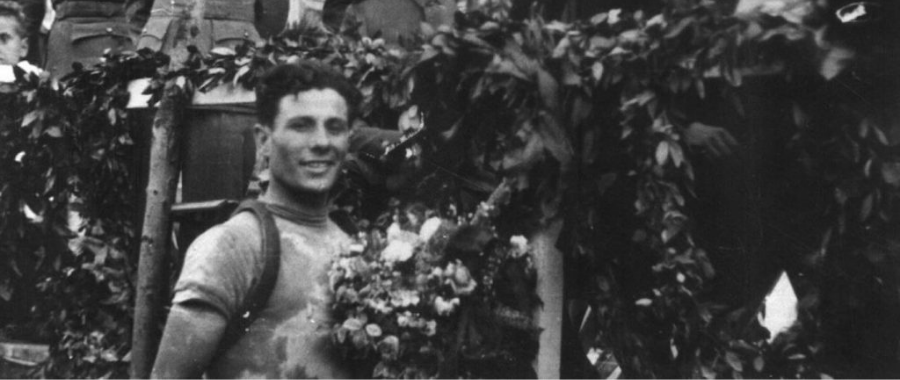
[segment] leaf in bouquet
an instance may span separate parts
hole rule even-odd
[[[363,321],[360,320],[355,318],[348,318],[342,325],[342,327],[350,331],[356,331],[362,329],[363,325]]]
[[[370,344],[370,339],[367,333],[363,328],[358,330],[350,332],[351,341],[354,347],[358,349],[363,349]]]
[[[386,364],[386,363],[382,361],[377,364],[373,370],[372,377],[375,378],[386,378],[388,379],[401,378],[401,374],[397,369],[392,366]]]
[[[460,227],[450,238],[447,249],[449,258],[460,258],[464,259],[471,256],[477,255],[484,250],[488,243],[495,238],[489,227],[466,225]]]
[[[399,355],[400,347],[400,341],[398,337],[394,335],[389,335],[377,343],[377,348],[379,352],[384,360],[396,360]]]
[[[376,324],[372,323],[367,325],[366,326],[365,330],[368,335],[373,338],[376,338],[382,335],[382,331],[381,327]]]
[[[425,328],[423,333],[427,336],[430,337],[435,335],[437,331],[437,322],[434,320],[427,320],[425,323]],[[422,350],[426,350],[428,348],[427,346],[422,348]]]

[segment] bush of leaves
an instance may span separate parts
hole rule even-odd
[[[803,248],[808,278],[798,326],[771,342],[756,323],[756,307],[725,311],[707,297],[721,269],[713,266],[717,247],[700,246],[705,237],[696,235],[696,154],[684,142],[684,129],[694,119],[684,99],[731,99],[755,68],[779,68],[769,73],[783,79],[818,76],[812,60],[820,53],[811,30],[801,23],[802,9],[771,7],[754,19],[738,19],[716,1],[665,2],[659,13],[609,11],[570,25],[540,20],[509,21],[503,6],[460,16],[456,29],[426,30],[419,46],[389,47],[376,39],[306,32],[275,38],[259,46],[214,50],[211,57],[194,56],[181,72],[156,72],[166,58],[145,53],[130,57],[109,58],[103,66],[78,72],[68,84],[58,88],[32,79],[23,82],[3,118],[2,229],[3,274],[10,279],[0,284],[0,297],[34,300],[35,319],[8,330],[8,335],[39,331],[44,341],[53,343],[54,356],[45,375],[71,377],[123,374],[133,267],[133,182],[123,158],[130,154],[131,136],[124,123],[124,84],[137,74],[156,77],[150,91],[158,93],[164,79],[184,75],[183,86],[200,92],[223,83],[251,87],[260,73],[272,64],[312,58],[337,67],[364,92],[364,121],[388,129],[414,120],[423,127],[398,149],[405,163],[425,167],[409,192],[424,195],[432,209],[468,214],[505,178],[516,178],[516,189],[494,224],[499,235],[528,234],[554,218],[564,217],[567,223],[560,246],[570,259],[589,272],[573,296],[591,304],[599,331],[593,343],[614,354],[627,375],[645,377],[810,377],[825,372],[850,376],[861,372],[828,359],[841,356],[839,327],[867,308],[893,305],[878,299],[896,299],[895,241],[898,170],[890,130],[894,119],[870,100],[896,92],[896,83],[877,74],[878,62],[891,62],[890,47],[879,46],[830,82],[815,81],[807,93],[823,97],[796,96],[790,106],[794,117],[791,166],[797,164],[832,198],[805,208],[820,221],[805,232],[821,236],[819,247]],[[362,219],[379,215],[389,202],[372,207],[351,180],[343,206]],[[63,226],[67,207],[73,196],[84,204],[87,226],[78,237]],[[714,81],[727,83],[723,93],[710,91]],[[393,151],[373,161],[396,163]],[[828,279],[838,279],[848,290],[835,289]],[[887,338],[884,347],[898,346]]]

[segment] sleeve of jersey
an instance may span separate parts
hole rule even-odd
[[[173,304],[199,302],[212,307],[229,319],[238,313],[253,280],[263,270],[259,252],[260,238],[257,226],[229,223],[214,227],[201,235],[192,243],[187,252],[183,268],[174,290]]]

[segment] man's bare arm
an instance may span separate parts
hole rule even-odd
[[[185,305],[179,304],[174,305],[169,314],[164,333],[152,372],[151,378],[200,378],[206,370],[215,353],[226,328],[227,320],[221,313],[210,307],[199,303],[190,303]]]

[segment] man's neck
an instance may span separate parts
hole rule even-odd
[[[329,198],[328,193],[297,192],[289,191],[274,180],[270,182],[269,187],[261,200],[265,202],[282,206],[310,216],[322,216],[327,215]]]

